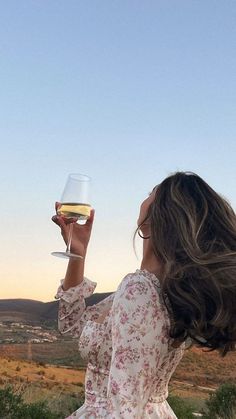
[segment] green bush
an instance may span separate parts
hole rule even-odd
[[[20,395],[14,394],[11,387],[7,387],[3,389],[0,389],[0,416],[1,418],[5,418],[7,419],[13,417],[13,414],[19,410],[22,404],[23,403],[22,398]]]
[[[80,407],[82,406],[84,402],[84,398],[81,397],[77,394],[72,394],[74,393],[70,394],[60,394],[60,397],[56,398],[55,399],[50,401],[50,406],[52,411],[58,414],[58,418],[63,419],[69,416],[70,415]]]
[[[177,396],[171,395],[170,394],[167,401],[178,418],[179,419],[194,419],[193,413],[195,410],[195,408],[188,403],[184,401],[184,400]]]
[[[59,417],[58,415],[50,411],[50,410],[45,402],[38,402],[30,404],[27,404],[24,402],[21,394],[17,394],[11,386],[8,386],[0,390],[0,418],[9,419],[58,419]]]
[[[55,413],[51,412],[46,403],[47,402],[37,402],[35,403],[22,405],[20,413],[21,414],[20,418],[29,419],[55,419],[60,418]],[[16,417],[14,414],[14,418]]]
[[[221,385],[215,393],[211,395],[209,401],[206,401],[206,405],[207,409],[203,413],[203,419],[236,419],[236,385],[234,384],[226,383]]]

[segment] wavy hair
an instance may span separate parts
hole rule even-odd
[[[177,172],[164,180],[161,184],[157,186],[154,201],[150,206],[146,220],[149,219],[151,230],[151,240],[154,253],[164,266],[164,274],[161,282],[162,286],[162,294],[171,319],[170,337],[184,342],[189,336],[192,341],[203,347],[213,350],[217,349],[223,356],[229,351],[235,349],[236,337],[236,215],[228,202],[218,194],[199,176],[191,172]]]

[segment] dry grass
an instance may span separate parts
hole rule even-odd
[[[223,358],[216,352],[207,352],[197,348],[192,348],[185,352],[184,356],[176,370],[173,376],[173,380],[185,381],[194,385],[215,388],[226,382],[231,382],[236,384],[236,352],[231,353]]]
[[[76,397],[83,394],[83,386],[85,374],[85,370],[68,369],[49,365],[44,365],[33,362],[19,360],[15,360],[8,358],[2,358],[0,361],[0,386],[3,387],[8,384],[12,385],[16,388],[24,392],[25,401],[32,402],[39,400],[48,400],[59,399],[64,395],[73,395]]]
[[[78,344],[76,340],[65,340],[57,341],[53,343],[48,343],[46,342],[38,344],[33,344],[29,346],[27,343],[17,344],[0,344],[0,356],[4,357],[8,357],[13,359],[32,360],[36,362],[42,362],[50,364],[70,365],[75,367],[83,365],[83,361],[79,355],[78,348]]]
[[[23,389],[26,401],[31,402],[41,399],[49,399],[51,404],[63,403],[63,400],[70,395],[76,399],[83,396],[83,386],[85,375],[85,368],[79,368],[69,369],[44,363],[49,358],[49,362],[54,357],[60,359],[64,359],[65,351],[71,355],[76,354],[77,348],[74,343],[69,346],[66,341],[63,346],[50,344],[42,349],[39,345],[35,345],[33,354],[38,359],[43,361],[38,362],[16,359],[19,355],[23,358],[26,347],[18,345],[11,347],[11,351],[7,351],[9,356],[6,356],[6,346],[4,351],[2,350],[2,359],[0,359],[0,386],[2,387],[6,384],[11,384],[15,387]],[[170,392],[185,399],[196,401],[198,405],[202,405],[212,391],[213,391],[221,384],[227,382],[231,382],[236,384],[236,353],[232,353],[222,358],[215,352],[205,352],[199,349],[194,348],[186,351],[170,382]]]
[[[200,349],[192,348],[186,351],[170,382],[169,389],[171,393],[191,402],[196,406],[196,410],[200,411],[204,406],[205,400],[209,398],[210,394],[216,390],[221,384],[228,382],[236,384],[236,352],[228,354],[224,359],[216,352],[206,352]]]

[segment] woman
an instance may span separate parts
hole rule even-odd
[[[62,333],[70,332],[79,339],[79,348],[82,356],[88,360],[85,384],[85,404],[69,417],[74,418],[119,418],[130,419],[159,418],[168,419],[177,418],[166,401],[168,394],[168,383],[183,354],[187,340],[206,348],[219,350],[222,355],[235,348],[236,336],[236,216],[229,204],[198,176],[192,173],[179,172],[170,176],[157,186],[141,205],[137,231],[143,239],[143,257],[140,269],[128,275],[123,279],[116,292],[96,305],[85,307],[84,299],[93,293],[97,284],[84,277],[84,262],[92,228],[94,212],[84,226],[74,225],[73,252],[84,256],[84,259],[70,259],[65,278],[56,296],[60,298],[59,319],[59,328]],[[68,235],[68,225],[63,218],[54,216],[52,220],[59,225],[66,243]]]

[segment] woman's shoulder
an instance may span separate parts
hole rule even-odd
[[[130,299],[137,297],[139,295],[143,297],[143,298],[147,295],[153,294],[157,298],[160,294],[161,287],[160,286],[160,282],[158,278],[152,273],[146,270],[137,269],[135,272],[127,274],[123,279],[119,285],[115,294],[120,296],[125,293],[126,295],[130,296]]]
[[[138,325],[149,322],[157,331],[161,328],[161,333],[164,335],[168,335],[170,323],[169,316],[161,295],[160,288],[160,283],[157,277],[153,274],[145,270],[138,270],[133,273],[126,275],[120,284],[115,294],[112,310],[113,315],[123,319],[132,319],[133,323]]]

